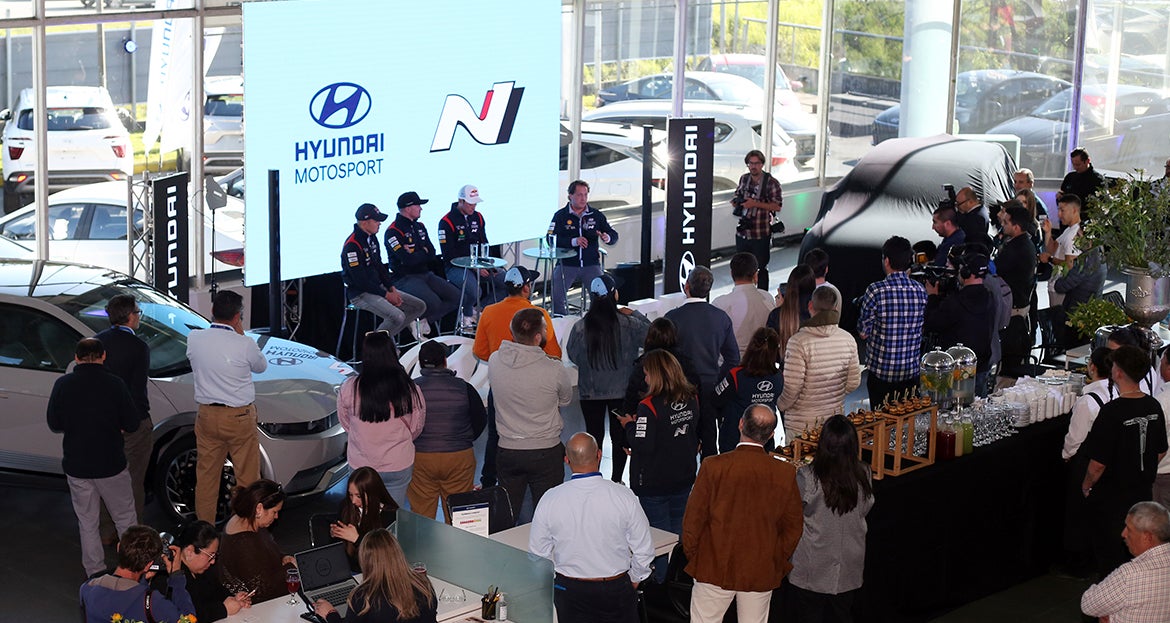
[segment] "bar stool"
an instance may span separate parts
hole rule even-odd
[[[358,334],[360,330],[361,316],[363,312],[369,313],[377,318],[374,314],[354,305],[348,296],[348,287],[344,286],[343,291],[344,302],[342,322],[340,328],[335,349],[335,355],[340,358],[340,349],[345,333],[348,320],[352,313],[354,317],[353,326],[353,334],[351,346],[351,358],[345,362],[351,364],[358,362],[357,353]]]

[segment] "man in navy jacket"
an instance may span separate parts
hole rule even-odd
[[[549,226],[548,235],[554,239],[553,245],[559,250],[573,251],[575,255],[560,261],[553,271],[553,312],[562,315],[567,314],[566,293],[567,287],[579,278],[582,284],[588,284],[602,273],[600,254],[600,242],[611,246],[617,243],[618,234],[609,224],[605,215],[588,204],[589,185],[581,179],[571,182],[568,188],[569,201],[566,206],[555,213]]]

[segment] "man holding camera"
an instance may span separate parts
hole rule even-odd
[[[195,621],[195,607],[186,587],[187,575],[182,573],[178,547],[165,543],[158,532],[149,526],[133,525],[122,533],[118,548],[118,564],[113,572],[95,577],[81,586],[79,594],[86,623],[106,623],[113,620],[132,621],[179,621],[183,616]],[[165,567],[166,571],[166,594],[154,588],[148,580]]]
[[[991,360],[992,340],[998,338],[993,329],[995,323],[996,305],[991,293],[983,284],[983,277],[987,274],[989,261],[986,254],[963,249],[956,266],[960,289],[949,294],[941,294],[939,281],[927,281],[925,285],[928,296],[925,314],[925,330],[938,334],[938,345],[946,349],[960,343],[973,350],[977,356],[976,383],[977,391],[983,396],[987,386],[987,375]]]
[[[733,215],[740,218],[736,229],[735,244],[737,252],[748,252],[755,256],[758,264],[757,288],[769,291],[768,264],[773,233],[772,224],[774,214],[779,213],[782,207],[782,189],[780,183],[764,170],[765,156],[760,150],[751,150],[744,158],[749,170],[740,179],[731,202],[734,207]]]

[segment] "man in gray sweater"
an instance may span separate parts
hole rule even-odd
[[[500,438],[496,463],[500,484],[507,490],[514,514],[518,516],[526,489],[531,488],[534,508],[546,491],[563,482],[565,449],[561,441],[563,421],[559,408],[571,403],[572,387],[567,370],[561,360],[549,357],[542,348],[548,337],[548,328],[543,311],[537,307],[517,311],[511,322],[512,341],[505,340],[489,360],[489,382],[493,392],[497,427]]]

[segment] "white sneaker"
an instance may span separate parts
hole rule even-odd
[[[421,325],[420,329],[421,337],[430,338],[433,334],[433,329],[430,322],[424,321],[419,324]]]

